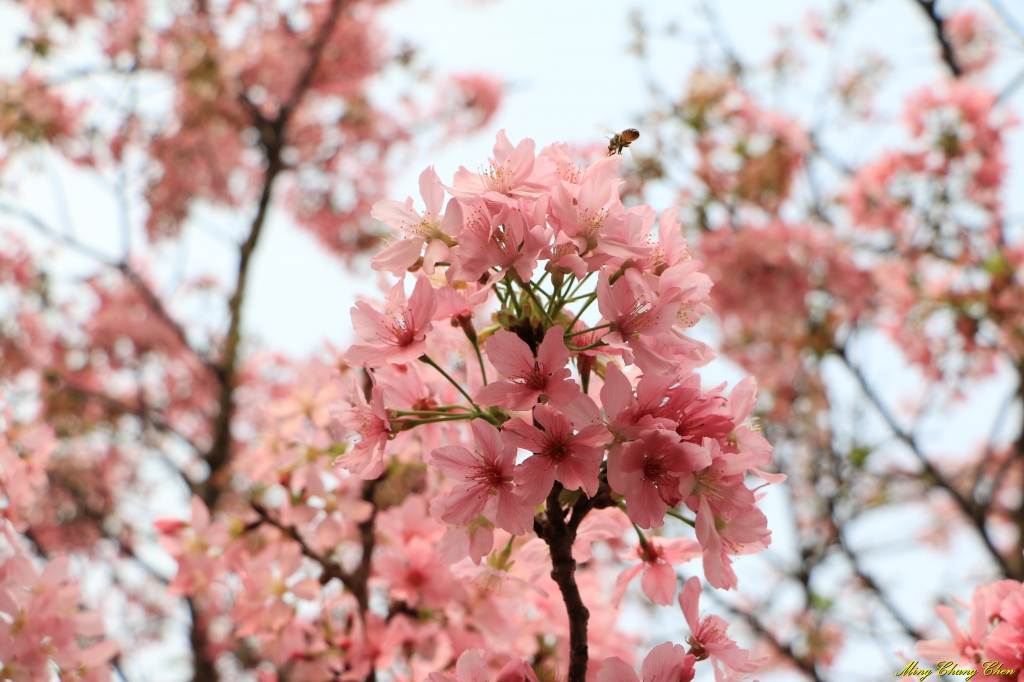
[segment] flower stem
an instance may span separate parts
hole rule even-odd
[[[599,347],[607,345],[603,341],[599,340],[594,343],[579,348],[567,345],[568,350],[572,352],[580,352],[593,349]]]
[[[412,425],[413,427],[425,424],[445,422],[465,420],[470,420],[482,415],[475,413],[466,413],[468,414],[453,415],[449,415],[441,417],[433,417],[422,419],[402,420],[401,423]]]
[[[583,305],[577,313],[569,326],[569,329],[572,329],[585,311],[596,299],[596,293],[591,293],[587,301]]]
[[[455,386],[470,403],[477,412],[480,412],[480,408],[476,404],[465,389],[458,383],[441,367],[427,355],[421,355],[419,360],[433,367],[438,371],[454,386]]]
[[[682,521],[690,526],[695,528],[695,521],[691,520],[675,510],[670,508],[665,512],[669,515]]]
[[[570,333],[565,334],[563,338],[570,338],[598,330],[608,328],[611,326],[611,322],[600,325],[587,329]]]
[[[646,536],[636,523],[632,523],[633,526],[637,534],[639,539],[639,543],[644,552],[647,553],[648,551],[648,542]]]
[[[540,301],[535,294],[529,282],[522,282],[521,287],[528,295],[552,327],[556,324],[548,313],[546,308]]]
[[[485,366],[477,338],[472,338],[471,341],[475,351],[476,356],[477,356],[481,372],[482,381],[484,386],[488,385]]]

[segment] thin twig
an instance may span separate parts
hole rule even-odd
[[[916,4],[922,9],[933,26],[935,37],[941,48],[942,59],[954,77],[962,76],[962,70],[957,60],[954,50],[945,32],[944,20],[937,12],[937,0],[916,0]]]
[[[838,358],[844,363],[857,381],[862,391],[874,406],[897,438],[909,448],[924,468],[925,472],[936,484],[950,495],[967,518],[972,522],[989,552],[1005,575],[1013,577],[1010,567],[989,536],[986,526],[986,508],[963,495],[931,462],[921,449],[915,437],[903,430],[867,381],[861,370],[852,363],[847,356],[845,347],[836,348]]]

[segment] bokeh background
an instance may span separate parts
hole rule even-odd
[[[925,86],[943,87],[951,79],[929,11],[943,17],[970,12],[989,28],[994,59],[972,82],[999,97],[992,116],[1010,122],[1024,103],[1024,5],[1008,2],[942,2],[930,9],[913,0],[660,2],[405,0],[380,7],[378,20],[388,52],[404,54],[404,68],[387,71],[371,88],[375,96],[398,107],[424,80],[454,74],[484,74],[503,86],[500,107],[479,127],[449,131],[444,114],[425,126],[424,134],[389,160],[388,197],[418,197],[417,177],[430,164],[446,182],[460,166],[485,166],[499,129],[515,141],[530,136],[540,147],[561,140],[585,149],[605,144],[600,127],[642,131],[624,165],[635,174],[657,159],[662,172],[644,177],[633,194],[660,209],[693,200],[694,155],[678,154],[670,105],[683,101],[696,71],[742,74],[742,89],[759,104],[811,132],[814,149],[778,215],[798,223],[807,220],[817,193],[834,210],[848,175],[887,151],[915,144],[902,121],[908,98]],[[807,393],[822,399],[799,428],[782,418],[773,431],[772,397],[763,395],[762,419],[782,461],[801,471],[806,458],[821,462],[822,437],[845,467],[836,479],[808,478],[811,490],[842,489],[845,475],[871,477],[874,499],[855,498],[842,526],[835,517],[817,523],[833,526],[812,542],[800,511],[799,489],[781,486],[764,500],[774,543],[764,556],[738,562],[744,591],[713,608],[754,613],[741,633],[784,664],[759,679],[889,680],[913,651],[914,635],[945,636],[932,608],[998,577],[1021,577],[994,562],[977,531],[918,469],[922,452],[957,485],[969,464],[994,451],[1011,460],[1021,431],[1020,372],[1002,355],[988,372],[936,377],[909,360],[907,350],[876,329],[844,338],[852,365],[821,355],[810,372],[821,384]],[[245,354],[281,353],[294,358],[328,355],[352,342],[349,308],[361,296],[379,297],[388,280],[370,268],[367,253],[341,258],[296,222],[291,212],[273,204],[253,265],[242,317]],[[146,210],[139,185],[127,188],[125,206],[86,169],[76,167],[44,145],[9,162],[0,191],[1,225],[41,254],[57,288],[69,290],[99,270],[95,259],[37,230],[39,220],[114,260],[127,239],[142,245]],[[210,277],[212,296],[175,298],[174,314],[203,330],[221,327],[228,308],[220,285],[231,281],[251,213],[199,201],[192,206],[179,239],[152,248],[150,262],[157,289],[172,293],[183,282]],[[1019,240],[1024,207],[1022,130],[1009,125],[1004,134],[1006,169],[998,189],[1000,228],[1011,246]],[[0,76],[13,81],[25,66],[26,4],[0,2]],[[682,632],[677,611],[651,609],[634,599],[620,615],[625,628],[654,643]],[[853,121],[834,105],[838,81],[864,63],[878,65],[860,83],[872,101],[870,115]],[[701,371],[707,385],[736,381],[763,368],[745,367],[725,356]],[[173,104],[173,92],[156,80],[131,93],[137,106],[157,113]],[[131,663],[142,679],[180,679],[156,663],[182,655],[171,642],[152,660]],[[1008,464],[990,486],[1008,485],[1006,509],[1020,507],[1022,473]],[[992,541],[1012,556],[1017,538],[1013,527],[999,514],[989,527]],[[125,101],[115,85],[85,79],[70,86],[86,96]],[[149,514],[184,515],[188,499],[155,493]],[[713,346],[722,342],[722,322],[709,318],[693,332]],[[70,72],[96,58],[86,48],[56,67]],[[909,469],[908,484],[885,488],[885,478]],[[875,266],[862,252],[853,259],[864,273]],[[842,215],[834,223],[840,235],[854,226]],[[823,41],[812,38],[817,24],[831,27]],[[863,549],[855,559],[836,545]],[[154,562],[173,567],[153,548]],[[729,222],[712,212],[711,222]]]

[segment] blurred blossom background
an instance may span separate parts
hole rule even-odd
[[[378,199],[419,198],[419,173],[431,164],[446,184],[459,167],[485,168],[498,131],[545,146],[562,140],[587,162],[603,157],[609,133],[635,126],[641,133],[623,160],[624,203],[682,207],[683,232],[714,283],[711,315],[692,331],[719,354],[700,374],[708,387],[754,375],[758,382],[757,422],[787,480],[761,501],[773,536],[767,552],[736,560],[742,589],[702,600],[702,608],[726,617],[743,645],[770,659],[757,680],[888,680],[918,655],[916,641],[950,637],[934,607],[952,604],[963,628],[974,587],[1024,578],[1024,259],[1021,110],[1024,105],[1024,8],[1007,0],[912,0],[651,2],[502,0],[359,1],[344,9],[345,28],[318,45],[337,70],[304,74],[301,50],[317,43],[330,3],[272,2],[223,3],[3,0],[0,4],[0,380],[7,459],[0,455],[1,517],[33,546],[34,560],[67,553],[86,600],[102,615],[108,637],[121,642],[117,675],[129,680],[272,679],[264,662],[225,647],[204,668],[195,662],[194,606],[145,588],[147,569],[172,577],[177,565],[157,538],[169,518],[189,518],[191,491],[227,516],[240,504],[230,442],[258,442],[260,401],[287,413],[282,396],[315,366],[324,376],[353,339],[349,310],[360,297],[380,299],[395,280],[369,265],[389,235],[368,213]],[[687,637],[679,611],[644,602],[635,584],[616,618],[639,646]],[[52,429],[52,457],[29,468],[13,444],[41,423]],[[239,386],[234,413],[208,407]],[[205,634],[214,641],[230,622],[212,619]],[[289,30],[253,30],[274,16]],[[296,82],[313,95],[290,100]]]

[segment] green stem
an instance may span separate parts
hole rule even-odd
[[[572,352],[580,352],[596,348],[607,345],[603,341],[599,340],[594,343],[579,348],[567,345],[568,350]]]
[[[563,338],[570,338],[588,333],[594,331],[611,327],[611,323],[606,323],[591,328],[580,331],[565,334]]]
[[[509,278],[507,274],[506,276],[502,281],[506,287],[506,298],[505,307],[511,307],[515,313],[517,317],[521,315],[521,309]]]
[[[477,339],[473,338],[471,341],[480,366],[483,385],[487,387],[488,383],[485,366],[481,351]]]
[[[545,307],[536,296],[531,287],[529,282],[522,282],[521,287],[528,295],[552,327],[556,324],[548,313]]]
[[[675,510],[670,508],[665,512],[669,515],[682,521],[690,526],[695,528],[695,521],[687,518]]]
[[[401,423],[416,426],[433,423],[447,422],[463,420],[469,420],[482,416],[482,414],[470,413],[471,414],[457,415],[450,415],[443,417],[433,417],[424,419],[406,420],[401,420]]]
[[[576,314],[569,327],[569,329],[572,329],[585,311],[596,299],[596,293],[591,293],[588,299]]]
[[[547,293],[540,288],[542,283],[547,277],[549,273],[545,271],[535,284],[539,291],[549,297],[549,299],[551,298]]]
[[[638,536],[640,545],[646,554],[648,551],[648,542],[646,537],[640,528],[634,523],[632,524]]]
[[[447,411],[405,410],[398,410],[394,412],[395,416],[401,417],[406,416],[456,416]]]
[[[465,389],[458,383],[442,368],[434,361],[426,355],[421,355],[419,360],[433,367],[438,371],[454,386],[455,386],[470,403],[477,412],[480,412],[480,408],[476,404]]]
[[[569,297],[574,297],[582,287],[590,278],[594,273],[592,272],[584,276],[579,282],[572,290],[569,294]]]

